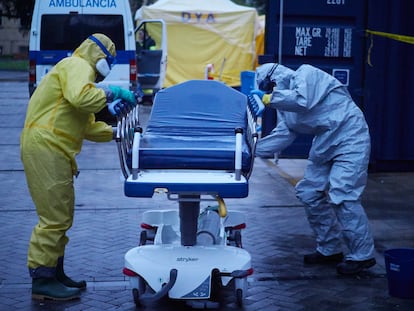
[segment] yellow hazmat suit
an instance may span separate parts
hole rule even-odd
[[[42,80],[29,102],[24,128],[21,135],[21,156],[29,189],[39,217],[39,222],[33,229],[28,252],[28,265],[30,273],[33,278],[47,277],[54,277],[56,267],[58,259],[64,255],[65,245],[69,242],[65,232],[72,226],[74,211],[74,199],[73,176],[77,174],[77,166],[75,157],[81,150],[83,139],[99,142],[109,142],[112,138],[112,127],[103,122],[95,122],[95,114],[106,106],[106,98],[105,91],[95,87],[94,83],[97,77],[96,62],[106,56],[100,47],[90,39],[86,39],[74,52],[72,56],[64,59],[55,65],[52,69]],[[103,34],[93,34],[112,55],[116,55],[114,43]]]

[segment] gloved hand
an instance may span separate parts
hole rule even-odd
[[[126,110],[125,103],[122,99],[118,99],[108,103],[107,104],[108,109],[110,113],[114,116],[119,116],[123,113],[122,112]]]
[[[272,94],[264,94],[262,98],[262,101],[264,105],[269,105],[270,103]]]
[[[262,99],[265,94],[266,93],[258,89],[255,89],[250,91],[250,95],[257,95],[262,101]]]
[[[118,86],[114,86],[110,85],[109,88],[112,93],[113,99],[115,102],[117,99],[121,99],[127,102],[133,107],[135,107],[137,103],[136,99],[133,93],[128,90],[122,88]]]
[[[138,84],[134,93],[134,95],[138,103],[142,102],[144,97],[144,93],[140,84]]]
[[[257,95],[262,101],[264,105],[266,105],[270,104],[271,96],[271,94],[266,94],[265,92],[258,89],[255,89],[249,92],[251,93],[249,94],[253,95]]]

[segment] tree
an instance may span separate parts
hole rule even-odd
[[[0,11],[1,15],[10,18],[19,18],[21,26],[25,30],[29,30],[31,21],[31,16],[33,11],[34,5],[35,0],[0,0],[0,6],[1,10]]]
[[[131,8],[132,13],[133,13],[142,6],[146,5],[150,5],[156,2],[156,0],[129,0]]]
[[[266,4],[267,0],[233,0],[231,1],[239,5],[242,5],[256,8],[259,14],[265,14],[266,8]]]
[[[11,18],[20,18],[22,28],[26,30],[30,29],[31,19],[34,6],[35,0],[0,0],[0,15]],[[257,8],[259,14],[265,14],[266,0],[231,0],[235,3],[240,5],[244,5]],[[156,0],[129,0],[133,16],[137,9],[144,5],[148,5],[152,4],[156,2]]]
[[[254,7],[258,10],[259,14],[265,14],[266,4],[267,0],[230,0],[233,2],[239,5],[249,6],[250,7]],[[128,0],[130,1],[131,9],[133,13],[142,6],[147,5],[149,5],[154,3],[158,0]]]

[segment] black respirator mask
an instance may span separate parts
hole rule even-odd
[[[271,78],[278,65],[279,64],[274,64],[271,69],[266,76],[260,83],[258,87],[259,87],[259,89],[267,94],[273,93],[272,92],[273,90],[276,85],[276,83],[275,82],[271,80]]]

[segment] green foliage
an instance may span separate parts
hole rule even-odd
[[[20,23],[23,29],[30,29],[31,18],[33,10],[35,0],[0,0],[1,15],[5,16],[10,17],[20,18]]]
[[[21,18],[21,25],[23,29],[30,29],[31,19],[32,14],[35,0],[0,0],[0,5],[1,11],[0,11],[3,16]],[[264,14],[267,0],[231,0],[235,3],[241,5],[253,7],[257,8],[259,14]],[[136,10],[143,5],[148,5],[152,4],[156,2],[156,0],[129,0],[133,17]]]
[[[265,14],[266,4],[267,0],[230,0],[233,2],[239,5],[254,7],[258,10],[259,14]],[[133,13],[139,8],[143,5],[148,5],[152,4],[156,2],[156,0],[128,0],[130,1],[131,9]]]
[[[231,1],[239,5],[247,6],[251,7],[255,7],[260,15],[265,14],[266,4],[267,0],[233,0]]]
[[[1,56],[0,59],[0,70],[8,70],[27,71],[29,66],[27,59],[15,59],[14,57],[10,56]]]

